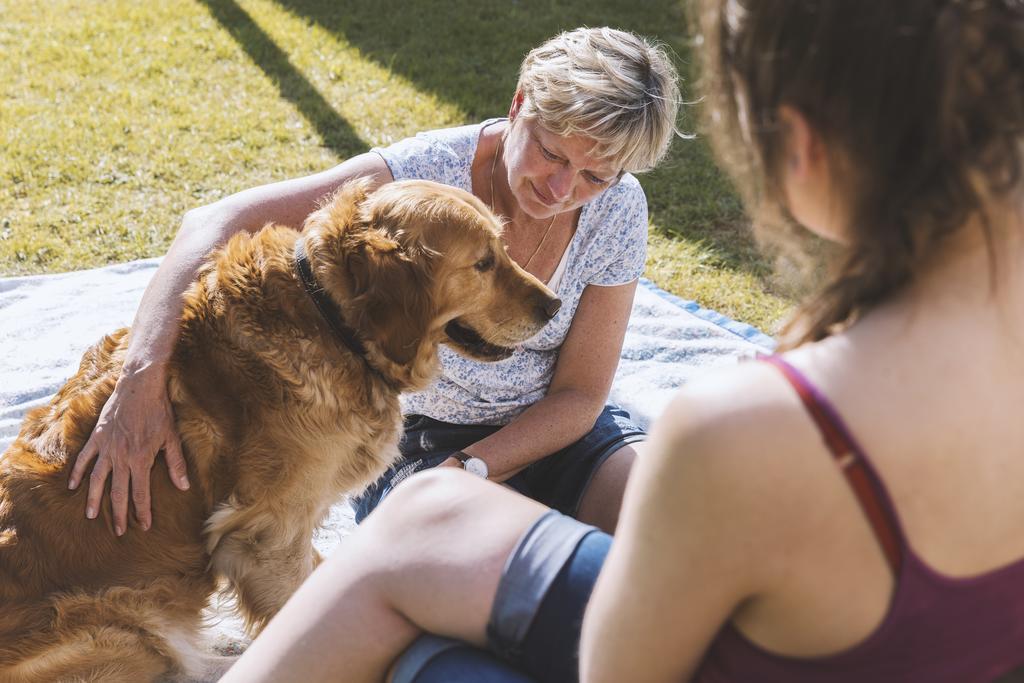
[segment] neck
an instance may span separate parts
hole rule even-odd
[[[987,295],[1021,295],[1024,278],[1024,206],[989,205],[987,222],[978,214],[973,215],[957,230],[944,239],[924,262],[915,280],[914,287],[930,291],[962,292],[963,296],[969,296],[972,291],[987,290]]]
[[[985,241],[983,222],[971,220],[947,239],[921,267],[905,288],[875,308],[834,339],[826,340],[827,348],[857,349],[865,356],[852,367],[865,367],[878,358],[887,358],[885,362],[912,366],[926,358],[939,358],[951,363],[992,363],[989,368],[999,367],[1010,376],[1024,368],[1024,223],[1018,218],[1004,222],[992,219],[992,248]]]
[[[913,340],[918,344],[934,344],[937,339],[947,346],[955,339],[979,346],[983,339],[1013,340],[1014,344],[1024,343],[1024,227],[1019,214],[1010,220],[993,213],[989,222],[992,243],[987,242],[984,223],[976,216],[943,241],[915,272],[907,287],[865,315],[864,325],[856,324],[863,332],[873,330],[889,331],[893,339]]]

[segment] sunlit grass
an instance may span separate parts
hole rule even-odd
[[[164,253],[185,211],[246,187],[321,170],[377,144],[386,144],[420,130],[456,125],[505,113],[522,53],[560,29],[605,23],[659,37],[676,49],[686,70],[682,18],[674,2],[625,3],[602,0],[587,2],[427,2],[304,0],[153,0],[0,0],[0,275],[67,271]],[[789,304],[768,290],[765,267],[746,237],[740,205],[701,141],[678,140],[666,166],[641,178],[651,202],[652,236],[647,276],[673,293],[769,330]]]

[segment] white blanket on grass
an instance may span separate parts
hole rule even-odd
[[[77,369],[81,354],[104,334],[130,324],[143,292],[158,265],[160,259],[147,259],[91,270],[52,275],[0,279],[0,452],[4,451],[16,435],[26,410],[45,403]],[[640,282],[610,400],[624,407],[643,425],[658,416],[676,389],[699,372],[771,349],[772,340],[755,329],[668,294],[647,281]],[[316,539],[317,548],[327,556],[353,526],[351,512],[346,502],[333,507],[329,520]],[[236,650],[243,640],[239,623],[216,605],[210,617],[224,616],[214,627],[219,650]]]

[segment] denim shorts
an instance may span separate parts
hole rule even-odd
[[[589,433],[571,445],[534,463],[504,482],[521,493],[567,515],[575,516],[584,493],[596,471],[610,455],[622,447],[646,439],[645,431],[633,422],[626,411],[614,405],[607,405]],[[482,425],[459,425],[442,422],[422,415],[410,415],[405,418],[403,435],[399,444],[401,459],[382,476],[352,501],[357,523],[362,521],[399,482],[416,472],[434,467],[445,461],[452,453],[465,448],[499,430],[502,426]]]
[[[506,562],[487,626],[488,650],[483,650],[455,640],[426,634],[414,642],[396,662],[393,683],[571,683],[578,681],[578,645],[584,611],[611,544],[611,536],[554,511],[549,511],[526,531]]]

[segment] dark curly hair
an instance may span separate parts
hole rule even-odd
[[[971,215],[979,215],[989,231],[985,198],[1020,192],[1024,151],[1024,0],[696,0],[693,7],[702,59],[706,117],[716,151],[741,188],[762,237],[793,234],[780,184],[783,141],[777,113],[783,104],[800,111],[827,143],[835,176],[840,174],[850,212],[849,241],[832,252],[825,284],[795,314],[783,332],[785,346],[820,339],[853,320],[908,282],[917,267],[946,236],[956,231]]]

